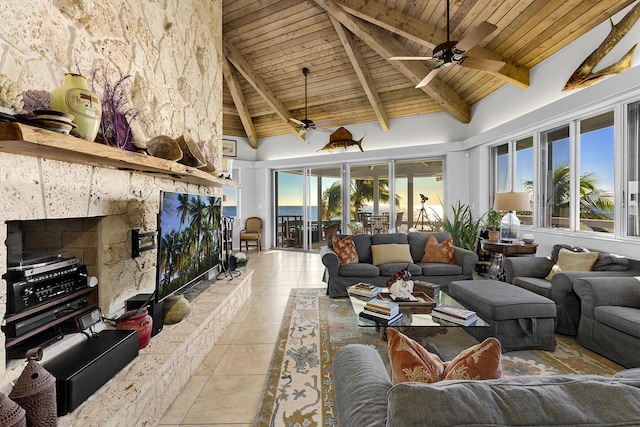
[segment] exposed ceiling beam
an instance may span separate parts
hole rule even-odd
[[[379,27],[359,19],[347,13],[332,0],[313,0],[382,57],[386,59],[392,56],[409,56],[414,55],[399,42],[390,36]],[[440,78],[436,77],[427,85],[419,88],[441,105],[458,120],[464,123],[470,123],[470,107],[452,88],[444,83]],[[418,61],[390,61],[391,64],[416,85],[432,70]]]
[[[225,56],[244,77],[259,94],[270,106],[276,114],[286,125],[290,127],[291,132],[295,134],[298,139],[305,143],[304,137],[299,134],[296,128],[289,119],[292,115],[281,103],[269,89],[262,79],[261,79],[249,64],[231,44],[223,36],[223,50]]]
[[[447,40],[446,32],[434,26],[430,25],[400,11],[373,0],[341,0],[339,4],[345,11],[352,15],[403,37],[432,49],[437,45]],[[479,45],[468,51],[475,57],[503,61],[507,63],[497,72],[492,74],[522,88],[528,88],[530,83],[529,76],[529,68],[504,58]]]
[[[331,21],[352,65],[355,72],[363,88],[375,114],[382,128],[386,133],[389,129],[389,119],[381,99],[373,83],[370,73],[359,52],[351,34],[345,30],[341,23],[332,16],[330,16]]]
[[[226,84],[234,103],[244,129],[252,148],[257,149],[258,147],[258,139],[252,119],[246,102],[245,101],[237,76],[233,67],[227,59],[223,57],[223,73]]]

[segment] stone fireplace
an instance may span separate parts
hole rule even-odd
[[[6,272],[8,262],[39,255],[63,253],[81,257],[90,275],[98,278],[99,307],[106,317],[117,317],[123,310],[125,300],[140,293],[151,293],[155,287],[156,265],[156,250],[146,251],[137,258],[131,258],[131,229],[136,228],[142,231],[156,230],[160,190],[219,195],[221,190],[213,186],[192,184],[180,180],[151,176],[133,171],[126,171],[84,164],[70,163],[45,158],[2,153],[0,157],[0,187],[4,198],[0,210],[0,275]],[[6,366],[2,364],[3,379],[0,390],[7,392],[10,388],[10,382],[18,377],[24,366],[24,361],[12,361]],[[7,292],[6,281],[0,280],[0,313],[5,314]],[[3,359],[5,337],[1,333]]]

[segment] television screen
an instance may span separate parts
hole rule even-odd
[[[158,222],[158,262],[156,286],[156,298],[158,302],[188,286],[197,283],[205,274],[219,265],[220,259],[220,239],[221,197],[171,192],[161,192],[160,211]]]

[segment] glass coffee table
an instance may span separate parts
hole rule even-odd
[[[476,321],[469,325],[462,325],[433,317],[428,313],[417,313],[413,312],[409,309],[401,309],[403,316],[397,321],[387,325],[382,324],[359,316],[366,304],[373,298],[349,294],[349,298],[359,326],[362,327],[374,327],[379,333],[381,339],[386,340],[386,327],[392,327],[418,341],[429,350],[439,355],[437,348],[427,338],[446,333],[451,328],[489,327],[491,325],[479,317]],[[447,305],[459,308],[468,309],[445,292],[441,291],[433,298],[437,305]],[[388,289],[383,288],[381,292],[388,292]]]

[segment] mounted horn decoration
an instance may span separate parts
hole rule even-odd
[[[566,91],[590,86],[601,80],[606,76],[620,73],[630,68],[632,57],[637,44],[632,47],[619,61],[597,72],[593,72],[594,69],[600,62],[617,44],[628,32],[640,18],[640,2],[633,7],[633,9],[615,26],[610,18],[611,30],[609,34],[606,38],[580,66],[576,69],[567,82],[563,90]]]

